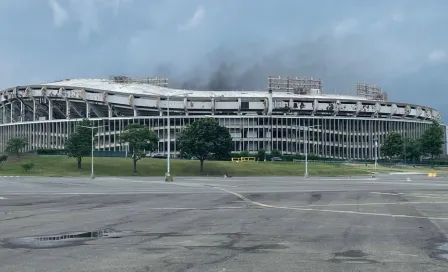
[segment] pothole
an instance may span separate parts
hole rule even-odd
[[[367,256],[367,254],[360,250],[349,250],[347,251],[334,253],[334,256],[337,257],[344,257],[359,258]]]
[[[83,244],[85,241],[102,238],[121,238],[129,232],[117,231],[110,229],[105,229],[103,230],[97,230],[85,232],[76,232],[59,234],[55,235],[41,236],[36,236],[22,237],[6,239],[4,242],[4,247],[15,248],[48,248],[63,247],[79,245]]]
[[[378,263],[377,261],[365,258],[365,257],[369,255],[360,250],[347,250],[349,251],[339,252],[333,253],[334,257],[333,259],[329,260],[330,261],[336,263],[358,264],[371,264]]]

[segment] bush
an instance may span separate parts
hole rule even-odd
[[[38,155],[66,155],[67,153],[65,149],[38,149],[36,151]]]
[[[275,149],[270,152],[271,157],[282,157],[282,153],[278,150]]]
[[[35,166],[34,163],[23,163],[25,164],[21,164],[21,165],[25,172],[27,172],[33,168]]]
[[[266,157],[266,151],[263,149],[259,149],[261,150],[258,150],[257,156],[257,160],[260,161],[264,161]]]
[[[250,157],[250,155],[249,151],[245,150],[240,152],[240,157]]]
[[[231,158],[240,158],[240,156],[241,158],[240,153],[232,152],[231,154]]]
[[[2,168],[4,164],[5,164],[8,158],[8,156],[6,155],[0,155],[0,171],[4,170]]]

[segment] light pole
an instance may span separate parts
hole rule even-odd
[[[173,179],[170,173],[170,167],[171,147],[171,137],[170,118],[170,110],[169,106],[170,102],[170,97],[168,94],[167,99],[167,124],[168,122],[167,129],[168,131],[167,136],[167,140],[168,144],[167,149],[167,171],[165,176],[165,180],[166,182],[170,182],[174,180]]]
[[[308,143],[308,139],[307,135],[309,131],[310,128],[319,127],[321,126],[319,125],[313,125],[315,126],[306,127],[304,135],[305,135],[304,140],[305,138],[305,178],[309,177],[308,176],[308,147],[307,149]]]
[[[375,170],[377,169],[377,165],[378,153],[378,141],[379,140],[375,139],[375,162],[374,166]]]
[[[89,127],[91,126],[79,126],[82,127],[91,129],[91,163],[91,174],[90,178],[93,179],[95,178],[94,173],[94,134],[93,132],[95,128],[100,128],[105,126]]]

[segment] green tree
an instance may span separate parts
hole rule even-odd
[[[264,161],[266,157],[266,151],[263,149],[259,149],[257,155],[258,162],[259,161]]]
[[[272,157],[282,157],[282,155],[281,151],[277,150],[278,149],[273,149],[270,153]]]
[[[6,162],[8,158],[8,156],[6,155],[0,155],[0,171],[1,171],[3,170],[3,166]]]
[[[28,142],[26,138],[12,138],[7,141],[6,146],[5,153],[7,153],[9,155],[17,156],[17,159],[20,160],[25,148],[28,146]]]
[[[422,154],[427,155],[431,157],[431,164],[434,165],[434,158],[442,154],[443,152],[442,147],[444,143],[444,129],[438,121],[433,121],[429,128],[424,132],[421,138],[421,148]]]
[[[149,127],[135,123],[127,126],[124,131],[121,132],[119,139],[121,143],[127,143],[129,147],[129,151],[132,153],[133,165],[133,174],[137,174],[137,161],[146,156],[146,154],[155,150],[158,145],[159,140],[157,136]]]
[[[227,128],[219,125],[218,121],[212,118],[203,118],[195,121],[191,124],[183,129],[177,138],[177,145],[182,153],[191,154],[197,157],[200,161],[200,172],[203,172],[203,168],[204,160],[213,154],[215,156],[217,155],[230,157],[230,153],[232,149],[232,138]]]
[[[381,147],[381,151],[385,156],[389,157],[390,161],[391,161],[393,157],[396,157],[402,155],[403,149],[403,139],[401,134],[397,132],[389,132],[382,146]]]
[[[422,156],[421,149],[420,139],[405,138],[403,142],[404,145],[403,150],[403,159],[406,158],[406,160],[411,160],[414,165],[416,161]]]
[[[87,119],[84,119],[77,124],[76,131],[69,136],[65,146],[66,151],[69,158],[76,158],[78,170],[82,168],[82,158],[91,155],[92,145],[92,129],[88,128],[92,126],[91,122]],[[93,133],[96,134],[96,129],[94,129]]]

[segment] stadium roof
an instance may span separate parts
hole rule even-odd
[[[168,96],[208,98],[211,97],[258,97],[262,98],[267,96],[267,91],[247,91],[243,90],[235,91],[201,91],[195,90],[175,89],[140,83],[118,83],[108,79],[70,79],[56,82],[42,84],[40,85],[51,86],[70,87],[112,92],[146,96]],[[324,94],[302,95],[286,92],[279,92],[273,91],[273,97],[283,98],[308,98],[352,100],[369,100],[365,98],[356,96],[330,94]]]

